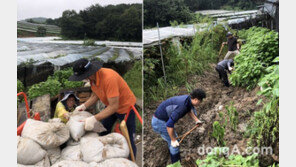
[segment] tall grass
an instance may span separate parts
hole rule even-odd
[[[192,40],[182,41],[180,43],[168,42],[163,45],[163,49],[165,69],[167,76],[167,83],[164,82],[164,77],[162,72],[162,68],[160,58],[159,51],[157,46],[144,50],[145,63],[144,64],[144,80],[145,104],[154,101],[163,100],[178,93],[178,87],[187,84],[188,88],[188,80],[191,75],[202,74],[205,70],[209,68],[209,64],[216,62],[218,54],[219,49],[222,42],[226,40],[225,37],[226,31],[222,25],[218,25],[214,27],[208,27],[206,31],[196,33]]]

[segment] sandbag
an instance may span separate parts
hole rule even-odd
[[[48,122],[51,123],[57,122],[58,123],[62,123],[61,119],[59,118],[51,118],[53,119],[49,119]]]
[[[61,159],[64,160],[69,160],[78,161],[82,160],[82,154],[80,149],[80,145],[75,145],[77,146],[68,146],[62,150],[61,155]]]
[[[47,152],[48,158],[49,156],[50,163],[51,165],[57,162],[57,161],[61,156],[61,150],[58,146],[57,148],[48,149]]]
[[[22,137],[26,137],[31,139],[35,141],[41,145],[42,147],[47,149],[54,148],[58,147],[64,143],[69,139],[70,135],[68,127],[65,124],[56,122],[49,123],[31,119],[28,119],[26,123],[22,132]]]
[[[46,155],[47,154],[45,150],[41,148],[41,147],[39,144],[32,140],[28,138],[18,137],[17,150],[17,163],[25,165],[33,165],[42,160]]]
[[[50,162],[48,156],[45,156],[44,159],[43,159],[34,165],[29,165],[17,164],[17,167],[50,167]]]
[[[76,141],[79,141],[81,137],[85,134],[84,126],[84,122],[81,122],[77,120],[75,120],[75,117],[70,117],[70,118],[66,125],[67,125],[70,131],[70,134],[72,138]]]
[[[78,141],[85,133],[84,124],[85,123],[80,121],[87,119],[86,118],[93,116],[89,112],[83,111],[76,111],[72,113],[68,122],[67,121],[67,125],[69,128],[71,136],[75,141]],[[106,130],[99,120],[94,126],[94,127],[95,128],[90,131],[97,132],[101,132],[106,131]]]
[[[70,138],[67,142],[67,146],[75,146],[80,144],[80,141],[75,141],[74,139]]]
[[[128,144],[124,136],[118,133],[112,133],[105,136],[99,137],[99,139],[104,145],[103,151],[102,154],[103,159],[116,158],[126,158],[128,157],[130,152],[129,149]]]
[[[74,118],[77,121],[85,120],[87,118],[93,116],[92,114],[86,111],[75,111],[71,114],[70,118]],[[97,121],[94,126],[94,127],[95,128],[90,131],[99,133],[107,130],[105,128],[100,121]]]
[[[50,167],[88,167],[90,166],[86,163],[82,161],[74,161],[68,160],[64,160],[56,163],[52,166]]]
[[[103,161],[103,162],[98,163],[97,166],[94,167],[137,167],[139,166],[135,163],[127,159],[123,158],[111,158],[113,159],[108,159]]]
[[[80,148],[82,153],[83,158],[83,161],[90,163],[91,162],[98,162],[102,160],[102,155],[103,147],[104,147],[102,143],[99,141],[98,137],[97,137],[92,133],[88,134],[87,134],[81,138],[80,144]]]

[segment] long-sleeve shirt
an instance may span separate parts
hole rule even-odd
[[[194,107],[191,102],[191,99],[189,95],[184,95],[180,96],[175,96],[164,101],[160,104],[155,113],[154,116],[159,119],[167,122],[166,125],[168,127],[174,127],[174,125],[180,118],[185,117],[183,116],[192,110],[194,112],[196,116],[197,115],[196,111]]]
[[[69,113],[69,111],[67,111],[65,106],[64,105],[60,100],[57,104],[54,116],[54,118],[60,118],[63,123],[67,123],[68,120],[64,117],[65,112],[66,113]]]
[[[229,72],[231,71],[229,71],[229,67],[230,67],[234,65],[234,63],[232,59],[226,59],[224,60],[223,60],[217,64],[222,67]]]

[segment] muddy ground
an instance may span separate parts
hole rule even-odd
[[[196,159],[204,159],[206,155],[202,156],[198,154],[198,147],[202,147],[204,145],[205,148],[209,146],[214,147],[218,147],[216,140],[211,135],[213,122],[220,119],[218,109],[220,105],[224,106],[221,111],[226,113],[225,105],[230,105],[231,100],[237,109],[239,116],[238,130],[234,132],[227,126],[224,138],[226,142],[226,146],[232,149],[235,144],[237,145],[240,151],[244,151],[247,147],[247,140],[244,135],[247,125],[253,115],[252,113],[260,109],[263,105],[256,105],[260,98],[256,93],[260,90],[257,87],[250,92],[243,88],[233,87],[226,88],[219,78],[217,73],[214,69],[214,65],[212,65],[211,70],[207,70],[204,75],[194,76],[191,77],[189,82],[194,83],[195,87],[203,89],[207,93],[207,98],[202,102],[200,107],[197,108],[199,118],[205,122],[201,127],[195,130],[188,136],[184,140],[180,145],[181,155],[182,160],[181,162],[183,167],[194,167]],[[144,131],[144,167],[162,167],[171,163],[168,148],[166,142],[157,134],[151,129],[151,120],[154,112],[161,101],[145,106],[144,115],[145,122]],[[190,117],[186,115],[175,124],[176,131],[179,136],[183,134],[195,126],[193,121]],[[180,87],[179,95],[187,94],[187,91],[185,87]]]

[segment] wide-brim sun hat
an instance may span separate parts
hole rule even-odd
[[[73,75],[69,77],[69,81],[81,81],[87,78],[95,73],[100,69],[102,68],[103,64],[102,62],[98,61],[94,61],[90,62],[89,60],[85,59],[78,59],[73,66],[74,75]]]
[[[79,102],[80,99],[77,97],[73,91],[67,91],[69,92],[65,92],[64,95],[63,99],[60,101],[64,101],[68,99],[70,95],[74,95],[72,96],[74,97],[76,102]]]

